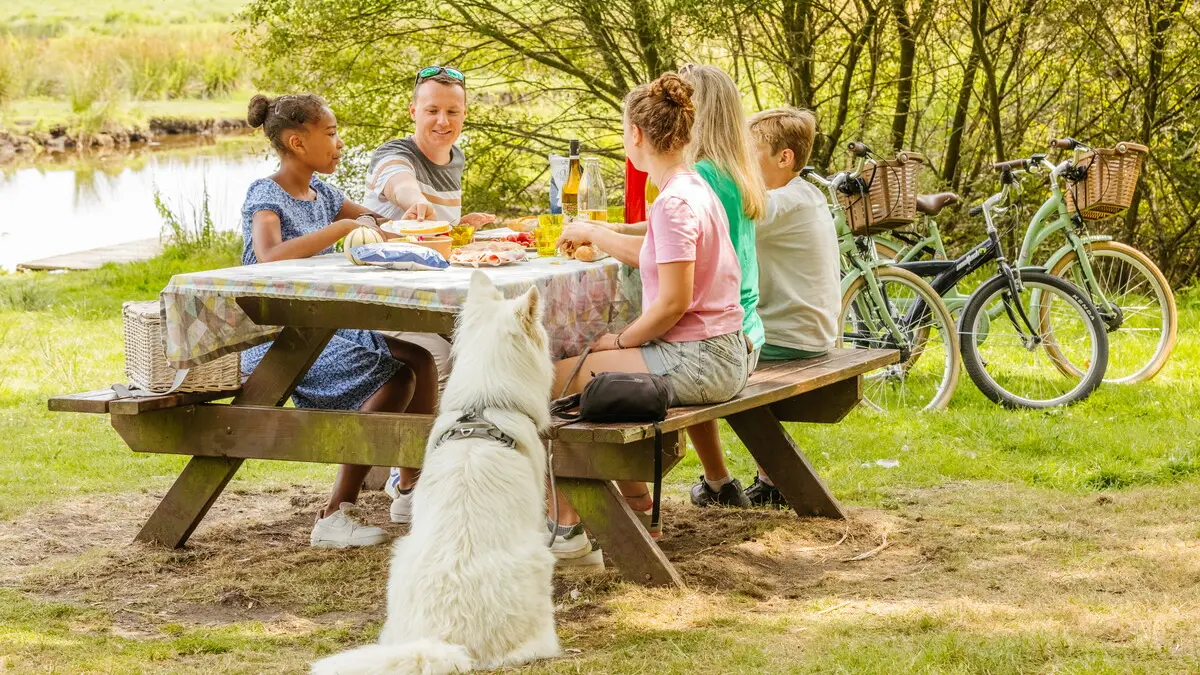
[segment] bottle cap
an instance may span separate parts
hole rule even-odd
[[[576,139],[572,139],[570,142],[570,148],[569,152],[571,156],[578,156],[580,149],[580,142]]]

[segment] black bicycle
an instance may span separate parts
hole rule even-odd
[[[1108,362],[1108,343],[1105,325],[1086,292],[1040,267],[1015,268],[1006,260],[993,216],[1009,210],[1020,191],[1019,174],[1028,173],[1038,157],[993,164],[1000,173],[1001,190],[970,210],[970,215],[984,215],[988,236],[957,259],[903,262],[895,265],[930,280],[930,284],[941,296],[953,292],[958,283],[975,271],[995,261],[1000,271],[982,284],[969,296],[958,323],[961,358],[972,380],[989,399],[1006,407],[1045,408],[1075,403],[1088,397],[1102,382]],[[911,311],[924,311],[924,307],[914,307]]]

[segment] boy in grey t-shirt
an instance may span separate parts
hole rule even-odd
[[[767,337],[759,359],[764,361],[815,358],[836,345],[841,300],[839,254],[836,228],[822,192],[799,175],[808,160],[816,130],[816,119],[810,111],[787,107],[760,112],[748,120],[768,194],[767,214],[756,225],[760,299],[758,309]],[[752,505],[782,507],[788,504],[760,466],[754,481],[745,491]]]
[[[800,172],[808,160],[815,134],[816,119],[809,111],[786,107],[760,112],[750,119],[751,132],[756,143],[760,166],[768,191],[767,215],[755,224],[760,275],[760,302],[758,311],[763,321],[767,342],[760,357],[765,361],[815,357],[828,351],[836,343],[841,300],[839,254],[836,229],[824,196],[819,189],[800,177]]]

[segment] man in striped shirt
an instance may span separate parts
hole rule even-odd
[[[494,215],[475,213],[462,217],[462,177],[465,161],[463,151],[455,145],[461,134],[467,107],[466,101],[465,78],[461,72],[451,68],[432,66],[421,70],[417,76],[409,111],[416,128],[412,135],[383,144],[374,152],[368,171],[366,196],[363,203],[368,208],[392,220],[444,220],[477,227],[494,221]]]

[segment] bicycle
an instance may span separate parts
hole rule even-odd
[[[843,268],[839,347],[898,349],[901,361],[863,376],[863,401],[872,408],[885,411],[945,409],[952,397],[960,374],[957,331],[952,317],[936,291],[918,276],[879,259],[867,246],[870,238],[852,233],[839,197],[873,160],[868,158],[869,149],[864,145],[852,142],[849,147],[857,159],[854,170],[841,172],[828,179],[819,176],[812,167],[805,167],[801,175],[828,190],[830,208],[837,231]]]
[[[1080,212],[1071,213],[1065,196],[1085,175],[1088,165],[1080,166],[1079,155],[1092,150],[1072,138],[1052,140],[1051,148],[1074,151],[1074,155],[1055,166],[1042,153],[1030,157],[1032,171],[1050,170],[1050,195],[1029,221],[1016,263],[1019,268],[1031,265],[1036,251],[1052,236],[1061,232],[1067,240],[1042,263],[1050,274],[1069,280],[1086,291],[1102,317],[1110,338],[1110,361],[1105,382],[1122,384],[1146,381],[1155,376],[1167,362],[1175,344],[1178,316],[1172,291],[1163,273],[1145,254],[1106,235],[1089,235]],[[926,235],[922,237],[907,233],[896,233],[902,244],[878,237],[874,245],[884,255],[890,255],[899,262],[911,262],[931,255],[947,257],[934,217],[941,207],[958,200],[953,193],[925,196]],[[965,303],[965,297],[953,288],[942,295],[948,307],[957,314]],[[1056,360],[1066,374],[1080,375],[1082,369],[1063,354]],[[933,209],[936,200],[946,201]]]
[[[964,302],[958,324],[962,361],[971,379],[987,398],[1005,407],[1046,408],[1075,403],[1086,398],[1102,383],[1108,360],[1107,328],[1087,293],[1064,279],[1047,273],[1044,268],[1009,264],[1005,256],[993,215],[1008,211],[1021,187],[1016,175],[1028,172],[1037,158],[998,163],[992,166],[1001,173],[1001,190],[972,210],[972,214],[983,213],[988,237],[955,260],[927,260],[895,263],[899,267],[931,280],[930,285],[940,294],[945,294],[972,273],[995,260],[1000,271],[979,285]],[[1064,368],[1063,362],[1085,366],[1078,376]]]

